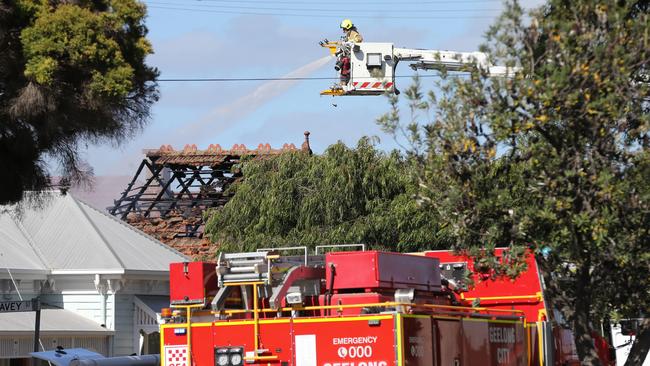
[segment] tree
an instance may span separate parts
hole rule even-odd
[[[396,152],[385,154],[375,149],[368,138],[360,139],[356,149],[351,149],[340,143],[330,146],[323,155],[308,155],[300,152],[283,154],[277,157],[248,161],[242,164],[244,180],[231,186],[235,194],[226,205],[208,213],[206,231],[213,241],[219,242],[223,251],[247,251],[262,247],[290,245],[306,245],[311,247],[318,244],[365,243],[377,248],[384,248],[403,251],[414,251],[422,248],[445,247],[443,229],[437,225],[438,221],[432,213],[421,210],[412,198],[416,190],[409,168],[409,162]]]
[[[3,0],[0,4],[0,164],[3,169],[0,193],[0,203],[20,201],[24,190],[40,190],[49,185],[48,171],[45,162],[46,158],[59,162],[65,180],[79,180],[92,171],[79,160],[78,145],[85,142],[95,143],[106,140],[118,142],[133,134],[147,121],[151,104],[157,100],[156,70],[145,64],[145,57],[153,52],[145,37],[147,30],[143,23],[146,7],[135,0]]]
[[[488,33],[484,50],[490,54],[495,64],[507,65],[518,72],[509,78],[491,78],[484,69],[470,68],[461,76],[442,72],[442,79],[428,96],[423,95],[418,80],[405,94],[414,116],[407,124],[408,138],[418,158],[421,202],[449,224],[451,235],[460,250],[498,245],[530,248],[537,254],[543,272],[551,304],[562,313],[574,332],[578,354],[584,365],[599,365],[591,329],[601,320],[610,316],[636,318],[650,315],[650,187],[647,183],[650,178],[650,122],[649,75],[650,49],[648,3],[637,1],[550,0],[545,6],[531,13],[528,23],[518,2],[507,2],[505,11]],[[650,325],[646,321],[633,345],[628,364],[641,364],[650,344]],[[396,134],[405,123],[400,120],[400,105],[397,97],[391,97],[392,110],[378,120],[387,131]]]

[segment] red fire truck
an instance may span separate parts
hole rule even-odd
[[[170,267],[170,289],[171,311],[164,313],[165,323],[161,327],[161,366],[240,366],[246,363],[283,366],[373,366],[566,365],[578,362],[570,333],[560,327],[552,327],[544,300],[542,284],[532,255],[528,257],[528,270],[517,280],[482,281],[480,273],[475,276],[474,287],[465,291],[461,283],[466,270],[473,271],[472,260],[445,251],[405,254],[374,251],[350,251],[319,254],[325,247],[317,247],[315,255],[309,255],[306,247],[262,250],[249,253],[222,253],[216,262],[173,263]]]

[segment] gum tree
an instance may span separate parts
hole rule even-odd
[[[510,78],[492,78],[483,70],[471,69],[459,76],[443,72],[441,80],[429,95],[423,95],[418,81],[404,94],[413,117],[411,121],[400,120],[400,103],[396,97],[389,98],[393,109],[378,120],[388,132],[406,131],[419,166],[419,202],[440,216],[448,225],[458,248],[479,252],[483,246],[510,245],[514,248],[530,248],[538,257],[548,291],[548,300],[562,315],[574,332],[578,354],[584,365],[600,365],[594,345],[593,330],[603,318],[636,318],[650,316],[650,184],[650,140],[648,134],[650,126],[650,18],[646,1],[622,1],[550,0],[546,5],[526,16],[517,2],[506,2],[506,10],[488,33],[484,50],[491,55],[494,64],[507,65],[517,72]],[[646,320],[638,331],[627,365],[640,365],[650,346],[650,325]],[[515,275],[517,266],[495,265],[497,272],[508,270]],[[519,263],[514,254],[505,264]]]

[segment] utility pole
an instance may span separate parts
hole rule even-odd
[[[34,298],[30,301],[32,301],[32,307],[34,312],[35,310],[35,321],[34,344],[34,352],[38,352],[39,350],[40,327],[41,308],[40,304],[40,300],[38,298]]]

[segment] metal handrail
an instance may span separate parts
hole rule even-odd
[[[188,350],[191,350],[191,343],[192,339],[191,334],[192,329],[191,324],[191,319],[192,309],[200,308],[203,307],[203,304],[185,305],[176,306],[172,304],[171,305],[172,308],[184,308],[186,313],[186,320],[185,324],[188,324],[187,330],[186,345]],[[192,352],[188,352],[187,356],[188,364],[191,365],[192,358]]]
[[[332,248],[351,247],[361,247],[361,251],[365,251],[365,244],[333,244],[331,245],[320,245],[315,247],[315,254],[319,256],[319,249],[324,248]]]

